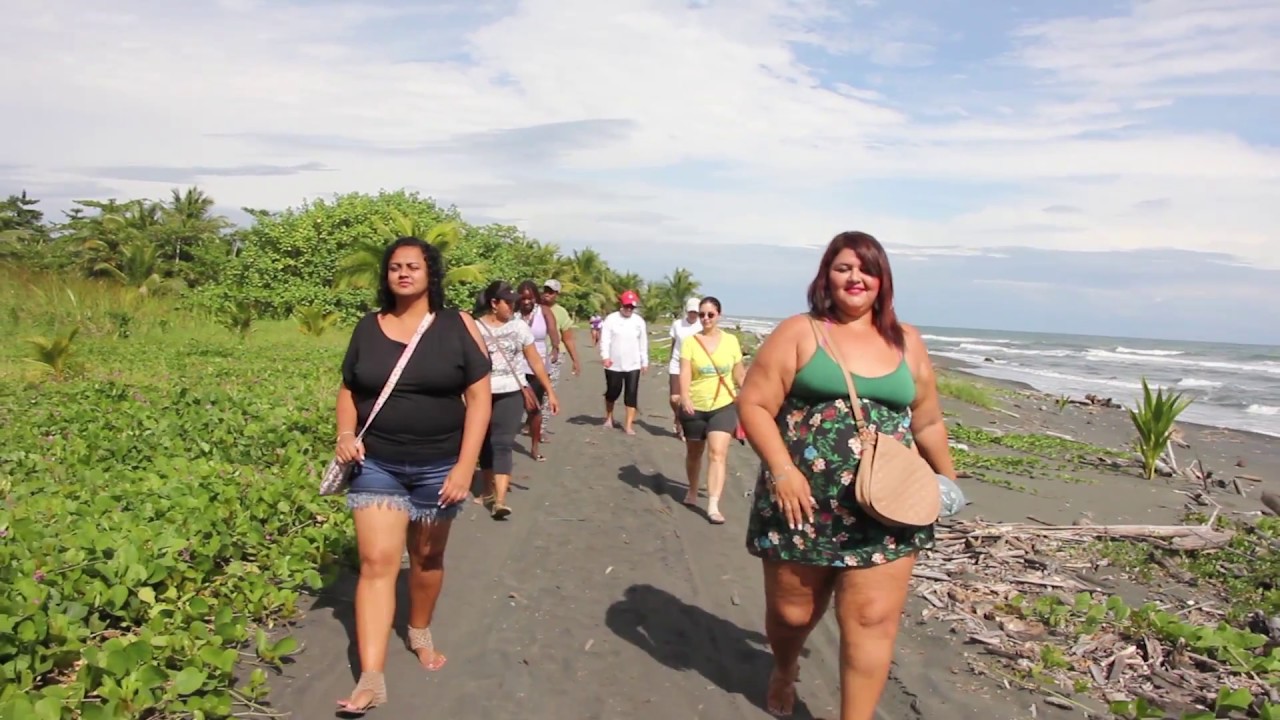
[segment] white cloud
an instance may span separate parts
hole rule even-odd
[[[278,207],[330,192],[408,186],[515,223],[547,241],[640,242],[655,235],[688,242],[811,245],[847,228],[867,229],[891,244],[919,244],[919,253],[1016,245],[1062,249],[1169,247],[1232,252],[1251,263],[1280,267],[1279,226],[1280,151],[1232,135],[1154,126],[1149,113],[1207,93],[1280,93],[1280,7],[1271,0],[1151,0],[1112,18],[1067,18],[1019,27],[1014,52],[989,52],[1008,82],[997,104],[964,88],[983,79],[981,68],[932,67],[927,78],[955,85],[941,100],[858,66],[926,63],[944,35],[930,25],[831,0],[614,0],[526,0],[517,3],[287,4],[229,0],[212,5],[175,4],[163,14],[139,0],[102,4],[69,0],[11,8],[0,63],[24,70],[0,77],[0,132],[23,140],[0,151],[0,162],[28,166],[5,174],[33,188],[98,182],[135,195],[163,195],[175,177],[193,173],[222,206]],[[860,197],[857,183],[928,180],[934,190],[997,182],[1014,189],[987,196],[973,190],[950,218],[926,214],[908,197],[887,206]],[[889,28],[879,41],[849,41],[849,29]],[[200,168],[259,168],[253,175],[202,174]],[[157,169],[148,183],[124,166]],[[311,164],[332,170],[263,173]]]

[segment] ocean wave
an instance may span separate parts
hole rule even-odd
[[[1216,381],[1198,379],[1196,378],[1184,378],[1178,381],[1177,386],[1184,388],[1205,388],[1205,389],[1222,387],[1224,383]]]
[[[1265,361],[1254,363],[1241,363],[1206,360],[1198,360],[1168,356],[1142,355],[1133,355],[1091,348],[1085,351],[1085,359],[1097,362],[1113,362],[1149,364],[1156,364],[1168,366],[1192,367],[1241,373],[1262,373],[1270,375],[1280,375],[1280,364]]]
[[[1121,346],[1115,348],[1113,352],[1125,354],[1159,357],[1183,355],[1186,351],[1174,350],[1150,349],[1132,349]]]
[[[922,334],[921,337],[926,340],[933,340],[951,343],[987,343],[1010,344],[1018,344],[1016,340],[992,338],[958,337],[934,335],[930,334]]]
[[[1258,404],[1251,404],[1246,408],[1245,412],[1251,414],[1273,416],[1280,414],[1280,407],[1269,406]]]
[[[987,345],[979,343],[961,343],[957,348],[961,350],[970,350],[1021,355],[1053,357],[1067,357],[1073,354],[1070,350],[1037,350],[995,345]]]

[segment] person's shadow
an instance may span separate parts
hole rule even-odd
[[[688,604],[666,591],[648,584],[635,584],[626,589],[623,599],[612,604],[606,612],[605,623],[613,633],[643,650],[660,663],[677,671],[694,670],[727,693],[741,695],[766,712],[765,696],[772,665],[772,655],[767,649],[767,639],[760,633],[747,630],[693,605]],[[797,720],[815,720],[803,700],[797,698],[793,717]]]

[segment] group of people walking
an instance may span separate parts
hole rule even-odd
[[[720,328],[723,306],[716,297],[691,298],[670,328],[669,399],[674,435],[685,444],[686,506],[699,507],[705,460],[706,520],[717,525],[727,522],[720,507],[732,442],[749,442],[762,462],[746,527],[746,550],[763,562],[766,628],[775,666],[763,690],[768,711],[784,717],[794,709],[799,658],[806,638],[829,607],[834,607],[841,633],[841,720],[871,720],[886,680],[915,556],[933,545],[933,524],[898,527],[864,508],[853,492],[863,450],[858,424],[865,414],[877,429],[911,447],[940,477],[955,478],[930,360],[918,332],[896,319],[892,275],[883,246],[866,233],[842,233],[831,240],[808,291],[809,311],[781,322],[760,347],[748,369],[738,337]],[[512,515],[507,500],[518,433],[528,431],[531,459],[542,462],[551,418],[560,411],[556,389],[565,353],[575,376],[582,372],[570,316],[559,304],[560,282],[490,283],[471,314],[443,306],[443,261],[435,247],[415,238],[400,238],[386,249],[375,310],[355,327],[343,363],[337,403],[337,458],[355,463],[346,500],[354,515],[361,567],[356,596],[356,625],[361,671],[355,690],[338,704],[344,712],[360,714],[388,700],[383,672],[395,606],[395,583],[403,548],[409,548],[410,603],[406,644],[428,672],[442,668],[447,660],[434,646],[429,627],[445,573],[443,559],[451,522],[466,500],[477,472],[483,487],[475,496],[495,521]],[[640,378],[649,371],[649,334],[635,291],[625,291],[615,312],[590,318],[591,339],[604,365],[604,426],[619,426],[614,407],[622,399],[621,431],[635,435]]]

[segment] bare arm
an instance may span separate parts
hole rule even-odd
[[[692,407],[690,399],[692,374],[691,361],[686,357],[681,357],[680,362],[679,384],[680,400],[683,405],[687,406],[686,410]]]
[[[477,465],[482,445],[489,428],[492,410],[492,398],[490,376],[486,374],[474,382],[465,389],[463,396],[466,408],[458,465],[467,474],[473,473]],[[488,357],[488,351],[479,330],[471,316],[465,312],[460,314],[465,325],[482,352]]]
[[[751,366],[746,372],[737,402],[739,417],[751,445],[774,477],[782,476],[792,465],[790,454],[775,421],[799,367],[798,359],[809,334],[806,317],[802,315],[784,320],[762,343]]]
[[[917,450],[935,472],[954,480],[956,474],[949,446],[948,435],[940,405],[935,373],[925,344],[919,333],[914,327],[904,326],[906,345],[906,354],[916,386],[916,398],[912,405],[912,419],[911,428]]]
[[[554,390],[548,373],[540,355],[538,354],[536,346],[531,344],[524,347],[522,352],[534,375],[538,380],[551,398],[556,398]]]
[[[549,356],[554,359],[558,359],[561,340],[561,336],[557,321],[554,314],[548,306],[544,305],[538,305],[541,309],[547,329],[549,346],[550,350]]]
[[[574,338],[574,331],[569,328],[565,328],[561,333],[564,345],[570,356],[575,373],[580,367],[579,359]]]
[[[339,437],[347,434],[354,435],[357,431],[357,411],[353,394],[346,384],[342,383],[338,391],[336,405],[336,411],[337,433]]]

